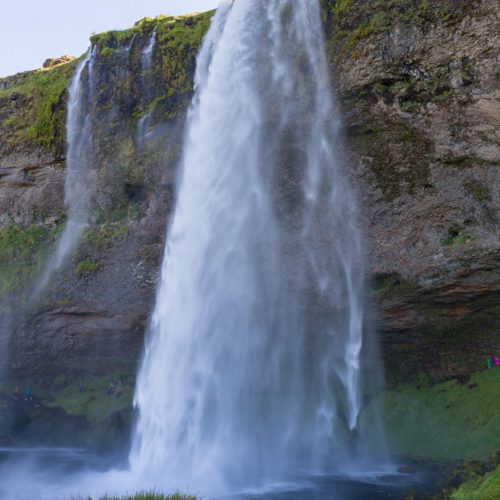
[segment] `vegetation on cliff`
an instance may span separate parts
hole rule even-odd
[[[450,495],[450,500],[497,500],[500,496],[500,466],[493,471],[482,475],[476,475],[463,484],[455,491]]]
[[[63,155],[65,144],[66,107],[67,89],[77,61],[73,60],[54,67],[27,72],[0,80],[0,105],[5,113],[0,114],[0,129],[6,144],[11,147],[25,143],[39,144],[51,150],[58,155]]]
[[[44,226],[32,225],[24,227],[9,225],[0,230],[0,314],[6,310],[10,301],[15,298],[19,299],[20,294],[27,289],[42,266],[46,256],[53,242],[62,226],[54,226],[50,228]]]
[[[132,375],[116,374],[117,375],[87,380],[83,377],[81,381],[76,381],[54,391],[46,392],[45,406],[52,408],[59,408],[69,415],[84,416],[88,422],[96,425],[101,423],[108,418],[115,412],[126,410],[128,412],[132,412],[132,399],[135,379]]]
[[[203,40],[205,34],[208,29],[213,12],[208,12],[199,14],[183,16],[159,16],[155,18],[145,18],[137,22],[133,28],[122,31],[111,31],[91,36],[91,43],[98,49],[98,56],[108,60],[108,64],[113,64],[113,57],[117,55],[120,48],[129,47],[130,53],[130,65],[134,70],[135,75],[141,74],[140,60],[143,43],[155,33],[156,37],[156,47],[153,56],[153,66],[147,76],[156,88],[155,95],[146,103],[137,98],[137,107],[132,112],[132,116],[135,120],[148,113],[160,113],[163,119],[171,119],[179,116],[179,111],[184,112],[192,92],[196,56]],[[139,88],[135,89],[131,81],[127,79],[124,83],[132,93],[143,90]]]
[[[120,48],[132,43],[133,35],[138,35],[143,41],[156,30],[158,47],[155,65],[152,71],[163,92],[148,104],[148,109],[138,109],[131,115],[136,119],[146,112],[158,109],[164,117],[176,117],[180,108],[184,113],[192,88],[192,80],[196,55],[209,25],[213,12],[187,16],[147,18],[140,21],[131,29],[122,31],[111,31],[91,36],[91,44],[98,48],[100,58],[112,67]],[[24,144],[37,144],[49,149],[58,156],[63,156],[65,149],[65,134],[67,89],[79,59],[37,70],[26,72],[10,77],[0,79],[0,128],[6,145],[12,148]],[[142,46],[131,46],[131,68],[135,67],[134,74],[140,74],[140,53]],[[130,91],[134,91],[130,77],[120,82]]]
[[[394,452],[414,458],[421,458],[447,461],[464,459],[477,460],[487,460],[494,453],[500,450],[500,415],[498,411],[498,402],[500,398],[500,369],[490,369],[470,376],[432,385],[426,376],[422,376],[420,382],[403,385],[385,392],[379,396],[377,402],[381,407],[389,444]],[[368,405],[367,416],[371,410]]]
[[[397,24],[405,24],[414,28],[420,26],[439,22],[449,24],[455,24],[459,22],[476,8],[480,2],[479,0],[440,0],[436,1],[422,0],[323,0],[323,17],[326,24],[333,27],[332,36],[329,40],[330,50],[340,53],[344,51],[354,51],[371,34],[387,33]],[[356,51],[352,54],[356,57]]]

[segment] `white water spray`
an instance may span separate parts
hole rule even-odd
[[[188,121],[176,211],[171,221],[157,300],[134,400],[140,412],[130,461],[133,473],[163,488],[178,487],[204,492],[251,485],[282,478],[297,468],[318,472],[337,466],[348,457],[357,430],[362,386],[360,362],[363,340],[363,255],[356,206],[342,168],[337,140],[338,113],[332,99],[318,2],[310,0],[241,0],[221,2],[198,59],[195,94]]]

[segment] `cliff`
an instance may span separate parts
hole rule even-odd
[[[488,354],[500,350],[498,330],[500,295],[499,246],[499,150],[498,121],[500,114],[498,83],[499,11],[496,1],[323,0],[322,10],[332,76],[343,115],[348,171],[357,190],[365,218],[375,314],[368,321],[377,321],[389,383],[409,380],[424,372],[438,379],[479,370]],[[67,88],[77,60],[0,80],[0,292],[2,337],[10,346],[8,380],[29,381],[49,390],[72,387],[81,379],[134,374],[151,310],[164,243],[167,218],[172,208],[185,116],[192,93],[196,54],[211,17],[211,13],[175,18],[144,19],[125,32],[110,32],[91,37],[96,53],[97,109],[93,119],[99,131],[95,138],[96,160],[92,221],[75,255],[37,302],[29,301],[30,287],[64,222],[65,130]],[[151,70],[145,72],[140,58],[156,32]],[[147,146],[138,141],[138,129],[146,123]]]
[[[467,373],[482,366],[488,353],[499,349],[498,325],[499,283],[499,151],[498,121],[500,114],[498,83],[498,4],[489,1],[373,2],[348,1],[326,2],[325,15],[332,67],[345,117],[346,141],[351,153],[351,170],[359,187],[370,236],[369,251],[379,312],[378,325],[383,344],[389,381],[406,380],[417,372],[429,373],[438,378],[460,373]]]

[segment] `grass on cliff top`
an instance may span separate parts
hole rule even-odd
[[[78,60],[74,60],[48,69],[41,69],[23,73],[3,80],[7,82],[6,89],[0,91],[0,98],[7,98],[20,104],[15,106],[4,120],[0,123],[0,127],[7,129],[9,133],[6,139],[12,144],[22,141],[30,141],[48,148],[59,154],[63,152],[65,139],[66,108],[67,89]]]
[[[200,44],[207,30],[214,11],[208,11],[208,12],[177,16],[160,15],[154,18],[147,17],[139,21],[131,28],[124,30],[114,30],[92,35],[90,39],[92,44],[102,46],[113,48],[131,41],[134,34],[144,35],[152,32],[156,27],[158,40],[164,41],[167,36],[170,41],[183,44],[190,43]]]
[[[500,368],[493,368],[473,375],[468,381],[461,383],[457,380],[453,380],[433,386],[422,384],[404,385],[381,394],[377,400],[381,407],[389,444],[393,452],[411,457],[438,460],[485,460],[500,448]],[[366,411],[364,418],[370,418],[370,405]]]
[[[109,394],[109,385],[112,378],[110,376],[88,381],[83,379],[84,387],[84,391],[80,392],[79,382],[76,382],[57,391],[49,401],[44,402],[45,406],[53,408],[60,408],[70,415],[84,416],[89,422],[96,423],[101,422],[114,412],[132,408],[132,402],[134,387],[134,382],[133,377],[127,376],[122,376],[122,382],[120,386],[118,382],[120,376],[113,377],[114,383],[114,390]]]
[[[460,488],[451,495],[451,500],[496,500],[500,499],[500,466],[494,471],[483,476],[475,478],[460,486]]]

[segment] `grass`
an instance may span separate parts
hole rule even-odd
[[[75,60],[49,69],[41,69],[20,74],[6,79],[8,84],[6,90],[0,90],[0,98],[10,99],[15,98],[17,102],[21,102],[21,106],[12,110],[0,123],[0,127],[7,129],[6,140],[10,143],[16,143],[22,141],[30,141],[44,146],[59,154],[63,153],[65,138],[67,88],[78,61]]]
[[[442,240],[442,244],[447,247],[457,248],[462,246],[468,242],[473,240],[474,238],[465,232],[464,229],[457,225],[453,225],[453,226],[449,228],[447,237]]]
[[[127,236],[129,232],[129,229],[127,225],[116,223],[111,223],[98,226],[88,231],[84,235],[84,241],[91,247],[100,250],[108,249],[118,242],[122,242]]]
[[[363,40],[372,34],[388,32],[397,23],[408,24],[414,26],[438,22],[450,25],[459,23],[464,16],[474,11],[477,6],[477,0],[443,0],[434,3],[427,0],[416,2],[412,0],[328,0],[323,3],[323,16],[324,22],[330,17],[334,26],[334,38],[329,44],[331,49],[339,48],[343,51],[348,51],[353,49]]]
[[[360,149],[370,159],[368,165],[376,183],[382,192],[385,200],[390,202],[405,194],[413,195],[430,183],[430,159],[433,155],[434,145],[425,134],[399,119],[388,117],[381,119],[368,119],[362,127],[349,133],[349,141],[353,148]]]
[[[144,491],[133,494],[119,495],[104,495],[97,500],[196,500],[196,497],[183,495],[179,493],[175,493],[168,495],[163,494],[152,491]],[[92,497],[82,497],[72,500],[93,500]]]
[[[70,415],[84,416],[91,423],[98,424],[103,421],[114,412],[132,408],[132,402],[134,386],[134,379],[130,376],[116,376],[114,379],[114,388],[113,392],[109,393],[109,385],[112,377],[104,377],[90,381],[83,379],[84,387],[84,392],[80,392],[79,381],[69,385],[60,390],[56,391],[49,401],[44,402],[45,406],[52,408],[60,408]],[[122,383],[118,383],[121,377]]]
[[[17,297],[24,292],[34,277],[41,269],[48,251],[58,231],[58,227],[50,228],[34,225],[23,226],[9,225],[0,230],[0,304]]]
[[[76,267],[75,271],[75,275],[80,279],[88,277],[95,273],[99,271],[100,267],[101,267],[99,263],[90,259],[86,259],[79,262]]]
[[[394,452],[411,457],[436,460],[486,460],[493,453],[500,449],[500,413],[497,408],[500,397],[500,369],[495,368],[474,374],[467,382],[461,383],[456,379],[432,386],[416,384],[406,385],[385,392],[378,397],[376,402],[381,406],[389,444]],[[370,418],[371,412],[370,404],[363,418]]]
[[[496,500],[500,498],[500,466],[497,469],[483,476],[474,478],[459,487],[460,488],[451,495],[451,500]]]
[[[3,109],[8,110],[0,118],[0,132],[4,143],[13,146],[24,143],[41,145],[51,150],[60,157],[64,153],[66,133],[66,104],[69,84],[79,59],[50,68],[25,72],[14,76],[0,79],[5,88],[0,91],[0,102]],[[111,68],[119,48],[129,43],[135,34],[147,37],[156,27],[158,47],[152,74],[156,76],[157,86],[168,89],[169,94],[184,95],[187,102],[174,100],[163,102],[159,114],[175,117],[184,113],[192,88],[192,74],[194,70],[196,55],[209,26],[213,12],[184,16],[160,16],[156,18],[145,18],[129,29],[121,31],[111,31],[91,36],[91,43],[98,47],[98,55]],[[130,56],[134,66],[140,65],[140,50],[133,50]],[[130,91],[130,79],[125,79],[121,84]],[[146,111],[137,109],[137,113]]]

